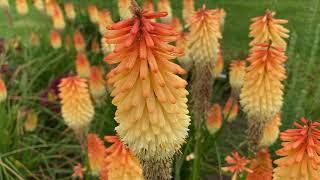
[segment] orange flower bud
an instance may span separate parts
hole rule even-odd
[[[37,113],[32,110],[29,110],[27,113],[27,117],[25,122],[24,123],[24,129],[27,131],[31,132],[35,130],[37,126],[38,122],[38,117]]]
[[[76,63],[76,71],[78,76],[84,78],[85,78],[89,77],[90,73],[90,64],[87,58],[85,53],[80,52],[77,54]]]
[[[74,42],[75,48],[77,51],[78,52],[84,52],[86,47],[85,48],[86,44],[85,46],[85,41],[80,31],[78,30],[77,29],[74,33]]]
[[[99,21],[99,12],[96,6],[94,5],[89,5],[88,8],[88,12],[90,20],[92,23],[98,23]]]
[[[60,93],[59,96],[61,99],[61,110],[63,118],[66,123],[69,127],[75,131],[82,131],[86,129],[89,125],[93,118],[94,114],[94,108],[91,101],[86,82],[86,80],[76,76],[67,77],[62,79],[59,85],[59,89]]]
[[[62,44],[60,34],[56,31],[52,31],[50,34],[50,38],[51,44],[54,49],[58,49],[60,48]]]
[[[238,104],[237,100],[231,96],[227,101],[224,107],[224,112],[223,110],[224,117],[228,120],[226,121],[231,122],[235,120],[237,116],[238,112],[239,105]]]
[[[6,100],[7,96],[7,89],[5,84],[3,80],[0,78],[0,103],[4,102]]]
[[[40,43],[39,37],[35,32],[31,32],[30,37],[30,42],[31,46],[38,46]]]
[[[107,33],[107,26],[111,25],[113,23],[111,15],[109,11],[105,9],[105,10],[100,11],[99,14],[99,33],[100,31],[101,35],[105,35],[103,34]]]
[[[55,6],[57,6],[57,4],[56,4],[55,0],[49,0],[45,2],[45,6],[46,12],[48,16],[52,17],[54,13]]]
[[[103,73],[101,69],[101,68],[93,66],[92,68],[91,66],[91,72],[89,78],[89,84],[90,92],[94,99],[98,99],[104,96],[105,96],[106,92],[105,82],[103,78]]]
[[[26,0],[16,0],[16,9],[18,13],[18,14],[22,15],[26,15],[27,14],[29,9],[28,10],[28,5]]]
[[[100,173],[105,156],[105,147],[101,139],[95,134],[88,134],[87,137],[88,156],[89,163],[91,172],[93,175],[98,176]]]
[[[53,22],[53,25],[56,30],[60,30],[60,31],[64,29],[65,27],[65,22],[64,18],[63,13],[59,5],[57,4],[54,6],[52,18]]]
[[[214,104],[211,108],[211,109],[208,115],[207,123],[206,123],[208,131],[212,134],[216,133],[220,128],[221,128],[223,119],[220,105],[218,104]]]
[[[69,2],[64,4],[64,9],[67,19],[68,19],[72,21],[74,21],[76,17],[76,14],[73,3]]]
[[[43,0],[33,0],[33,3],[36,9],[42,12],[44,12],[44,5]]]
[[[118,4],[119,14],[122,19],[126,19],[132,17],[132,14],[130,10],[131,2],[131,0],[118,0]]]
[[[234,60],[230,63],[229,72],[229,82],[231,86],[233,94],[237,97],[238,97],[241,89],[244,83],[244,79],[246,71],[245,68],[246,68],[245,61],[238,60]]]
[[[224,64],[223,56],[220,48],[218,54],[217,58],[217,62],[214,64],[213,69],[213,77],[215,78],[219,78],[223,70]]]

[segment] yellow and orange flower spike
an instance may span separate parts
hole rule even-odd
[[[111,94],[114,98],[112,102],[117,108],[115,120],[120,124],[115,129],[123,141],[142,159],[164,159],[172,157],[185,141],[187,134],[190,121],[186,104],[187,100],[186,96],[188,93],[185,88],[187,82],[175,74],[182,74],[186,71],[171,61],[177,57],[183,55],[183,51],[167,43],[177,40],[178,34],[172,31],[172,26],[160,23],[152,22],[151,19],[167,16],[165,12],[157,13],[151,13],[148,11],[143,11],[139,9],[134,17],[129,19],[123,20],[108,27],[111,31],[105,35],[106,41],[116,45],[115,50],[103,59],[110,64],[120,63],[117,67],[110,71],[108,75],[108,83],[113,85],[113,90]]]
[[[117,136],[105,136],[105,140],[113,145],[109,146],[106,150],[106,154],[105,163],[108,176],[108,180],[122,180],[126,179],[131,180],[144,180],[141,166],[139,161],[137,157],[134,156],[133,152],[129,149],[121,142]],[[102,179],[105,180],[107,179]]]
[[[241,101],[240,101],[244,111],[247,113],[249,121],[260,122],[264,123],[272,119],[276,114],[280,112],[283,102],[282,95],[283,97],[283,84],[281,83],[286,77],[284,63],[287,59],[287,57],[284,53],[284,49],[270,46],[270,44],[262,44],[254,46],[251,50],[251,53],[247,60],[250,62],[250,66],[247,69],[245,76],[244,84],[240,95]]]
[[[35,130],[38,124],[38,117],[37,113],[33,110],[28,110],[27,113],[26,121],[24,123],[24,129],[27,131],[31,132]]]
[[[219,49],[217,59],[217,60],[214,66],[213,67],[213,77],[215,78],[219,78],[223,70],[224,64],[224,62],[222,52],[220,47]]]
[[[282,157],[273,162],[278,166],[274,169],[273,180],[280,180],[315,180],[320,179],[320,150],[319,146],[320,142],[320,123],[311,121],[304,118],[301,118],[302,125],[296,122],[293,124],[297,127],[294,129],[289,129],[285,131],[280,133],[280,139],[284,142],[280,145],[284,146],[276,152],[276,154]]]
[[[216,10],[207,10],[204,4],[203,7],[198,10],[195,14],[190,21],[189,28],[190,28],[189,41],[190,54],[195,64],[211,64],[211,67],[215,65],[217,58],[220,45],[219,46],[219,41],[222,37],[220,30],[220,17]]]
[[[250,43],[251,47],[257,44],[266,43],[272,42],[272,46],[278,47],[281,48],[286,49],[287,44],[284,39],[289,37],[290,36],[286,33],[290,33],[288,29],[284,28],[282,24],[284,24],[288,23],[288,20],[282,19],[278,19],[274,18],[275,12],[273,12],[269,10],[267,10],[264,16],[263,16],[252,18],[252,22],[253,22],[250,27],[250,32],[249,37],[252,37],[253,39]]]
[[[229,166],[225,167],[222,167],[222,171],[226,172],[230,172],[233,173],[232,180],[237,180],[238,176],[242,173],[245,172],[252,173],[253,171],[245,166],[250,163],[250,160],[246,159],[245,157],[241,157],[238,152],[233,152],[231,155],[233,156],[227,156],[225,159]]]
[[[172,12],[170,2],[169,0],[159,0],[157,4],[158,10],[160,12],[166,12],[169,14],[165,17],[163,17],[161,18],[162,22],[166,23],[170,23],[172,20]]]
[[[278,138],[280,130],[279,129],[280,124],[281,126],[281,121],[280,114],[276,114],[274,118],[266,123],[266,124],[263,130],[263,135],[259,145],[261,147],[268,147],[272,145]]]
[[[54,7],[52,18],[53,22],[53,25],[56,30],[62,31],[65,27],[65,22],[63,13],[59,5],[57,3]]]
[[[224,107],[223,114],[227,121],[230,122],[234,121],[236,118],[238,113],[239,107],[237,100],[232,96],[230,96],[226,103]]]
[[[184,21],[186,24],[190,24],[190,22],[192,18],[195,13],[195,9],[194,0],[183,0],[183,17]]]
[[[79,30],[76,30],[74,33],[74,37],[73,37],[75,49],[78,51],[76,52],[84,52],[86,47],[86,46],[84,38]]]
[[[78,76],[82,78],[88,78],[90,75],[90,64],[85,53],[79,52],[78,54],[77,52],[76,63],[76,71]]]
[[[69,2],[67,3],[65,3],[64,6],[64,11],[66,15],[67,19],[72,20],[70,21],[74,21],[76,17],[76,14],[73,3]]]
[[[118,0],[118,4],[119,14],[122,19],[126,19],[132,17],[132,14],[130,8],[131,4],[131,0]]]
[[[6,9],[9,8],[9,4],[8,0],[0,0],[0,8]]]
[[[55,31],[52,31],[50,34],[50,40],[51,44],[54,49],[58,49],[60,48],[62,44],[61,39],[59,32]]]
[[[212,134],[216,133],[221,127],[222,126],[223,118],[221,110],[221,106],[218,104],[214,104],[211,108],[210,112],[209,112],[206,125],[207,125],[207,127],[208,131]]]
[[[253,172],[252,173],[248,173],[246,180],[272,180],[272,160],[269,153],[266,149],[261,149],[257,154],[255,159],[251,160],[251,163],[250,168]]]
[[[98,99],[104,96],[105,96],[106,92],[106,88],[104,79],[103,78],[103,73],[101,68],[94,66],[92,67],[91,68],[91,72],[89,78],[89,86],[90,92],[92,96],[94,99]]]
[[[31,32],[30,35],[30,42],[31,46],[35,46],[34,47],[39,45],[40,43],[39,37],[38,34],[34,33],[36,32]]]
[[[104,10],[99,11],[99,31],[101,35],[103,35],[108,32],[107,27],[107,26],[111,25],[113,22],[110,12],[106,9],[102,9]]]
[[[96,24],[99,23],[99,11],[95,5],[90,5],[89,4],[88,9],[89,18],[91,22]]]
[[[33,0],[33,4],[37,10],[41,11],[39,12],[44,12],[44,4],[43,0]]]
[[[59,85],[59,92],[60,90],[59,96],[61,99],[61,110],[63,118],[66,124],[72,129],[76,132],[81,132],[85,131],[88,127],[93,118],[94,114],[94,108],[92,104],[88,90],[88,86],[86,81],[87,80],[76,76],[71,76],[62,79]]]
[[[7,88],[4,81],[3,81],[1,77],[0,78],[0,103],[4,102],[6,100],[7,96]]]
[[[234,60],[230,63],[229,72],[229,82],[231,86],[233,95],[236,97],[238,97],[240,93],[242,87],[244,83],[244,81],[246,70],[246,66],[245,61],[239,60]]]
[[[76,178],[80,178],[78,179],[83,180],[84,176],[85,167],[84,169],[81,164],[82,163],[78,163],[77,165],[73,167],[73,172],[72,177]]]
[[[87,135],[87,141],[88,153],[88,157],[91,173],[95,176],[99,176],[102,165],[105,158],[105,153],[106,149],[104,145],[102,140],[95,134],[91,134],[91,133]]]
[[[16,7],[17,13],[21,15],[25,15],[27,14],[29,10],[28,5],[26,0],[16,0]]]

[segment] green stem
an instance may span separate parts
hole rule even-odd
[[[195,136],[196,134],[195,141],[196,141],[194,151],[194,157],[195,157],[193,161],[192,176],[192,180],[197,180],[199,179],[200,167],[200,153],[201,155],[200,151],[201,139],[201,135],[200,122],[197,126],[196,132]]]
[[[189,139],[189,140],[186,146],[182,155],[182,156],[176,158],[175,169],[175,175],[174,179],[176,180],[180,180],[181,179],[180,174],[181,169],[184,161],[189,151],[191,143],[193,140],[194,139]]]

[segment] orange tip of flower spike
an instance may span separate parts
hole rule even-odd
[[[254,38],[253,39],[250,43],[251,47],[257,44],[272,42],[272,46],[284,48],[286,48],[287,44],[284,39],[289,37],[288,33],[290,33],[288,29],[284,28],[282,24],[286,24],[288,21],[284,19],[276,19],[274,18],[275,12],[273,12],[269,10],[267,10],[264,16],[263,16],[252,18],[252,23],[250,27],[250,32],[249,36]]]
[[[78,54],[77,52],[76,65],[76,71],[78,76],[84,78],[85,78],[89,77],[90,73],[90,64],[87,58],[85,53],[79,52]]]
[[[214,104],[211,108],[209,114],[208,113],[207,123],[206,123],[208,131],[212,134],[216,133],[220,128],[221,128],[223,119],[221,110],[221,106],[218,104]]]
[[[305,118],[301,118],[301,123],[296,122],[293,124],[297,127],[294,129],[289,129],[285,131],[280,133],[280,138],[283,142],[282,143],[282,148],[276,151],[276,155],[283,156],[273,162],[278,166],[274,170],[273,179],[276,180],[290,179],[298,180],[303,179],[316,180],[320,179],[320,171],[319,173],[320,165],[320,151],[319,147],[320,141],[320,122],[312,122],[312,120],[306,120]]]
[[[88,154],[88,158],[90,166],[91,173],[96,176],[98,176],[100,173],[105,156],[105,147],[102,140],[95,134],[88,134],[87,137]]]

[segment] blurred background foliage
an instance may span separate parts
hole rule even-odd
[[[29,0],[29,13],[25,16],[19,16],[15,11],[14,1],[10,1],[11,5],[9,11],[12,18],[11,23],[4,11],[0,11],[0,38],[4,39],[7,44],[13,44],[14,39],[22,41],[17,48],[7,48],[8,52],[0,58],[0,65],[8,65],[7,69],[12,76],[5,81],[9,90],[9,100],[0,105],[0,179],[71,179],[72,168],[80,159],[80,147],[72,132],[63,123],[60,115],[39,104],[39,96],[49,85],[51,81],[74,70],[75,51],[67,51],[63,48],[55,50],[50,47],[49,36],[52,25],[50,18],[36,10]],[[288,59],[286,66],[288,77],[285,83],[284,105],[282,115],[282,130],[292,126],[293,122],[302,116],[316,121],[320,116],[320,78],[319,74],[320,66],[320,0],[311,0],[305,1],[293,0],[196,0],[196,8],[205,3],[208,8],[224,8],[227,13],[223,35],[222,46],[225,66],[223,73],[227,75],[229,62],[235,59],[246,59],[249,48],[248,44],[250,39],[248,37],[250,18],[262,15],[267,8],[277,12],[276,17],[290,20],[287,27],[290,31],[289,45],[287,51]],[[236,121],[224,127],[220,137],[215,141],[215,137],[208,135],[203,142],[204,153],[202,154],[201,169],[202,178],[208,178],[213,174],[220,174],[220,168],[224,162],[224,157],[234,151],[239,151],[246,155],[245,149],[238,146],[245,138],[246,121],[244,116],[241,112]],[[65,0],[58,3],[71,2],[75,4],[77,15],[76,21],[72,24],[68,23],[62,35],[73,35],[74,29],[79,28],[84,35],[88,46],[90,39],[99,38],[98,27],[89,22],[86,9],[89,4],[95,4],[100,9],[106,8],[111,12],[114,21],[119,20],[117,4],[117,0]],[[111,98],[107,97],[104,104],[96,108],[95,117],[91,126],[90,131],[101,135],[114,134],[115,121],[113,120],[115,107],[111,105]],[[173,172],[175,179],[188,179],[193,170],[191,161],[185,161],[185,156],[193,152],[193,130],[191,130],[186,144],[178,155]],[[227,78],[222,78],[215,82],[212,102],[224,105],[230,93],[230,89]],[[26,132],[23,128],[25,119],[19,117],[28,109],[34,109],[39,116],[38,126],[34,132]],[[108,66],[102,61],[103,55],[88,51],[87,54],[90,64]],[[182,13],[182,0],[171,0],[173,14],[181,19]],[[40,35],[41,47],[31,47],[29,40],[31,31]],[[279,142],[271,147],[272,156],[279,147]]]

